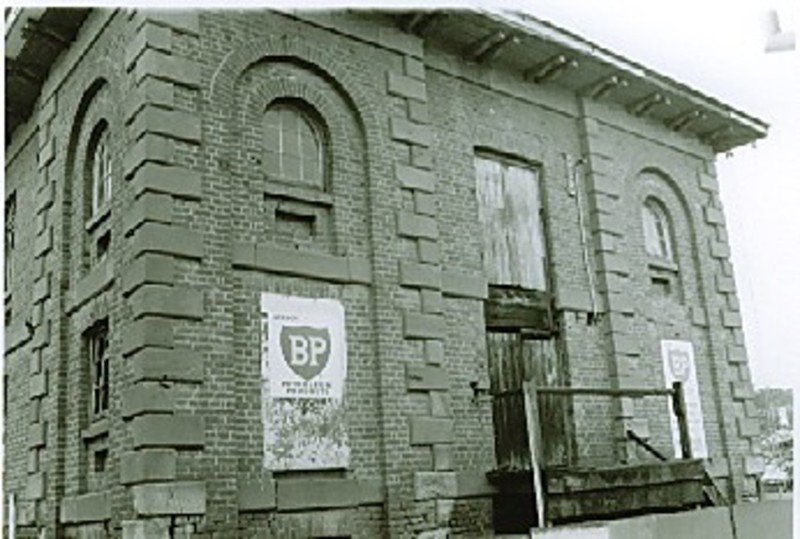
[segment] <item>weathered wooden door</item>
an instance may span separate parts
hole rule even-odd
[[[559,372],[553,339],[530,339],[521,331],[488,331],[487,335],[488,363],[492,400],[496,456],[498,470],[531,470],[531,460],[526,422],[523,381],[532,381],[538,387],[559,385]],[[559,397],[538,396],[539,419],[542,440],[541,453],[544,467],[560,466],[567,464],[567,439],[565,425],[565,408]]]
[[[521,160],[490,154],[479,154],[475,156],[476,190],[483,245],[482,254],[484,271],[489,283],[489,292],[484,308],[487,336],[497,462],[499,470],[530,470],[531,461],[526,421],[523,381],[533,381],[535,386],[559,385],[563,381],[555,348],[556,331],[551,314],[552,297],[549,291],[539,168]],[[537,398],[542,438],[541,448],[544,467],[567,463],[567,438],[565,434],[565,406],[559,397],[548,396]]]

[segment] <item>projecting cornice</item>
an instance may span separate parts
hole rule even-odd
[[[7,147],[15,129],[30,117],[43,85],[51,67],[60,54],[69,47],[90,10],[86,9],[60,8],[14,8],[6,15],[5,54],[5,134]]]
[[[419,36],[432,44],[457,53],[466,61],[516,70],[531,84],[561,86],[585,98],[617,104],[633,116],[659,122],[668,128],[685,136],[698,138],[718,152],[724,152],[765,137],[768,127],[766,123],[701,92],[632,61],[565,30],[529,15],[515,12],[476,9],[456,11],[414,11],[398,13],[395,17],[401,29]]]

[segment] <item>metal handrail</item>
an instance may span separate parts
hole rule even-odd
[[[645,440],[637,435],[633,430],[626,430],[627,437],[642,447],[654,456],[661,461],[667,461],[668,459],[660,452],[651,445]]]

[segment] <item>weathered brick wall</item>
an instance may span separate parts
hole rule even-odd
[[[616,250],[622,255],[627,281],[633,284],[628,293],[635,309],[628,321],[635,334],[649,336],[638,341],[638,355],[632,355],[618,365],[622,375],[637,383],[662,378],[658,341],[665,338],[687,340],[693,342],[712,476],[734,476],[731,492],[736,498],[755,494],[755,476],[764,465],[755,438],[758,431],[752,404],[752,386],[744,352],[741,325],[729,257],[728,239],[713,176],[713,156],[708,149],[662,126],[633,120],[621,111],[601,106],[586,108],[598,122],[597,142],[594,147],[604,156],[603,171],[621,181],[620,196],[615,211],[624,232],[617,237]],[[678,289],[667,299],[653,297],[642,239],[641,206],[647,196],[653,196],[663,202],[671,218],[677,267]],[[668,451],[669,440],[660,402],[638,403],[644,415],[635,414],[647,422],[654,440]]]
[[[570,98],[548,89],[521,84],[519,78],[507,73],[492,73],[491,77],[444,54],[431,51],[426,58],[431,64],[433,122],[436,127],[436,164],[440,174],[440,221],[444,256],[448,267],[462,272],[479,273],[483,270],[480,247],[482,233],[477,217],[477,200],[475,195],[474,160],[476,148],[514,155],[540,168],[545,229],[550,237],[548,256],[558,303],[570,311],[559,314],[573,385],[608,387],[608,373],[595,328],[586,325],[586,313],[589,309],[589,283],[582,261],[577,201],[570,194],[570,180],[564,156],[576,156],[579,151],[575,122],[576,110]],[[574,412],[575,428],[579,437],[577,452],[582,464],[609,464],[614,462],[608,447],[611,430],[607,399],[576,399]],[[460,333],[454,341],[470,346],[472,351],[465,356],[457,347],[453,352],[451,366],[464,377],[487,384],[485,345],[472,342],[482,339],[483,307],[481,302],[471,302],[472,317],[453,321]],[[480,406],[473,404],[460,408],[467,413],[457,415],[458,423],[478,438],[492,435],[491,423],[474,424],[477,409],[491,417],[489,401],[485,399]],[[485,444],[477,441],[459,448],[459,452],[468,452],[481,463],[475,469],[491,470],[494,458],[486,453]],[[471,392],[465,384],[461,389],[461,402],[467,403]],[[448,317],[456,317],[456,312],[448,309]]]
[[[36,410],[32,409],[29,382],[32,373],[31,356],[29,345],[31,335],[25,323],[29,318],[29,310],[32,300],[34,274],[30,269],[33,265],[34,240],[36,231],[35,214],[32,210],[37,190],[35,179],[37,174],[37,140],[31,129],[26,129],[6,152],[5,191],[7,199],[13,193],[16,199],[16,209],[15,246],[12,261],[12,277],[9,290],[6,290],[6,302],[11,304],[11,313],[6,318],[4,337],[5,346],[4,363],[6,407],[4,421],[4,441],[5,453],[4,476],[4,491],[8,494],[14,494],[17,506],[26,499],[28,475],[32,470],[29,457],[29,429]]]
[[[737,497],[751,491],[759,465],[751,386],[710,151],[678,134],[611,107],[581,100],[555,87],[525,83],[520,74],[465,63],[399,31],[381,15],[330,13],[219,12],[170,14],[98,11],[89,17],[75,45],[54,67],[35,118],[18,132],[6,164],[7,191],[16,191],[18,211],[16,270],[7,353],[6,491],[17,493],[21,526],[28,532],[63,524],[68,536],[166,536],[170,529],[185,536],[335,536],[479,536],[491,527],[491,491],[484,474],[495,467],[491,404],[470,386],[488,387],[483,305],[488,286],[482,270],[473,159],[477,147],[517,156],[539,166],[564,381],[579,386],[656,385],[661,378],[660,338],[681,338],[694,342],[709,451],[718,477],[734,474]],[[345,305],[348,347],[347,416],[351,461],[348,470],[274,473],[264,469],[259,293],[336,298]],[[332,150],[329,210],[314,209],[324,231],[298,247],[276,222],[277,193],[265,182],[259,162],[260,112],[276,97],[301,98],[315,107],[327,124]],[[573,402],[573,464],[604,465],[641,458],[619,435],[631,426],[669,453],[670,440],[663,399],[628,402],[584,397]],[[85,167],[87,135],[101,118],[110,123],[115,195],[107,222],[112,234],[111,254],[103,265],[87,264]],[[90,470],[92,442],[85,442],[89,396],[82,331],[105,316],[111,325],[111,405],[105,438],[111,453],[104,478]],[[681,293],[679,299],[653,301],[642,241],[641,204],[648,194],[661,198],[673,218]],[[591,266],[586,274],[576,188],[581,192]],[[595,308],[605,316],[592,317],[591,281],[596,281]],[[29,340],[24,322],[29,317],[35,331]]]
[[[214,309],[232,312],[234,325],[235,388],[209,387],[209,396],[236,393],[238,415],[228,428],[238,450],[236,471],[219,474],[233,481],[233,496],[215,492],[209,510],[207,531],[224,530],[239,517],[239,528],[266,515],[270,528],[286,536],[333,535],[352,533],[374,534],[374,523],[358,531],[353,515],[370,514],[381,500],[383,453],[381,445],[378,369],[375,336],[379,307],[367,286],[381,269],[372,266],[374,222],[382,218],[380,204],[391,204],[382,174],[374,169],[371,161],[381,162],[380,126],[369,109],[376,105],[369,96],[381,89],[380,81],[371,80],[365,67],[369,53],[353,55],[355,62],[343,62],[349,42],[274,14],[204,14],[204,44],[199,58],[211,84],[203,101],[208,162],[206,180],[217,200],[208,216],[229,253],[217,270],[230,285],[233,296],[215,303]],[[333,297],[345,305],[348,348],[347,401],[351,464],[347,471],[282,473],[278,477],[263,469],[264,449],[260,378],[260,293],[266,291],[308,297]],[[317,213],[325,229],[322,237],[297,249],[285,236],[276,235],[275,194],[269,190],[260,165],[260,116],[271,101],[282,96],[307,100],[321,115],[328,128],[332,148],[330,176],[331,213]],[[307,511],[319,508],[332,510],[319,515],[301,513],[282,515],[286,511]],[[341,263],[359,271],[336,275]],[[221,365],[209,365],[210,372],[221,372]],[[327,274],[336,282],[325,283]],[[214,523],[214,511],[222,522]]]

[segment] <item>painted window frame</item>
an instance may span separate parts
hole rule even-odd
[[[6,296],[10,295],[14,276],[13,268],[15,252],[16,234],[17,209],[16,192],[12,192],[6,197],[5,206],[4,224],[5,228],[4,233],[5,238],[4,249],[4,284]]]
[[[88,409],[90,422],[98,421],[106,417],[109,411],[110,403],[110,363],[109,342],[110,329],[108,319],[104,318],[96,322],[84,332],[84,337],[89,376],[88,382],[89,396],[89,405]]]
[[[676,265],[674,242],[674,234],[670,215],[665,205],[655,197],[650,196],[646,198],[642,206],[643,239],[645,251],[651,259],[667,263],[669,265]]]
[[[293,98],[282,98],[272,101],[266,108],[262,119],[263,161],[263,169],[268,180],[290,185],[303,189],[327,192],[330,188],[329,174],[330,146],[324,119],[311,104],[301,99]],[[296,160],[298,170],[288,170],[291,157]],[[307,173],[307,166],[313,161],[313,173]],[[292,120],[296,121],[294,131],[289,124]],[[271,122],[272,118],[277,118],[277,131],[275,123]],[[308,150],[307,142],[312,142],[313,146]],[[291,153],[287,148],[293,149],[297,153]],[[293,135],[297,137],[296,141],[291,141]],[[277,163],[277,171],[273,168]]]
[[[87,167],[90,199],[89,204],[89,220],[93,221],[100,218],[110,205],[112,199],[113,179],[112,153],[109,148],[110,129],[106,121],[100,121],[93,129],[87,152]]]

